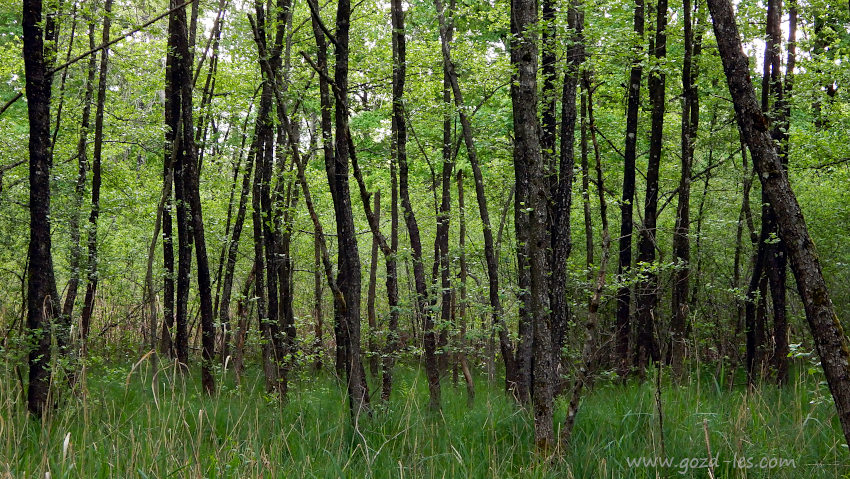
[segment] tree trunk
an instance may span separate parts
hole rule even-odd
[[[699,70],[698,62],[699,54],[694,32],[697,21],[693,18],[694,8],[691,0],[684,0],[684,41],[685,53],[682,74],[683,89],[681,129],[681,175],[678,189],[679,195],[673,238],[673,259],[677,263],[673,274],[671,333],[671,364],[674,378],[681,378],[686,346],[685,334],[690,311],[688,300],[690,273],[690,195],[692,171],[699,116],[699,101],[696,81]]]
[[[255,125],[255,132],[253,136],[244,168],[239,196],[237,211],[229,237],[222,249],[223,255],[224,270],[222,278],[221,293],[218,312],[219,321],[226,330],[222,340],[221,355],[222,364],[226,360],[229,350],[229,325],[231,321],[230,312],[230,307],[235,269],[238,253],[239,243],[247,211],[247,202],[251,184],[251,177],[257,149],[257,129]],[[245,133],[243,133],[243,140],[239,157],[241,161],[241,153],[244,143]],[[237,162],[237,174],[239,162]]]
[[[347,356],[346,367],[352,420],[362,412],[370,411],[368,387],[361,357],[360,340],[360,315],[361,275],[360,262],[349,189],[348,176],[349,169],[348,106],[347,102],[348,90],[349,35],[351,8],[350,0],[339,0],[336,18],[336,50],[334,76],[335,89],[344,103],[337,102],[335,112],[335,174],[328,177],[331,188],[337,225],[339,260],[337,283],[343,294],[346,306],[342,319],[344,336],[347,340]]]
[[[535,440],[538,450],[546,451],[553,446],[554,438],[553,413],[553,342],[549,295],[547,249],[551,247],[551,238],[547,226],[549,221],[547,203],[549,194],[538,133],[539,122],[537,115],[537,84],[536,77],[538,54],[536,29],[538,22],[535,2],[528,0],[511,0],[511,64],[517,69],[511,87],[514,130],[516,138],[514,148],[514,164],[521,165],[525,178],[517,177],[517,182],[527,181],[528,234],[529,296],[530,313],[533,323],[533,343],[532,347],[533,361],[532,401],[534,413]]]
[[[69,228],[71,232],[71,242],[70,277],[62,311],[65,321],[70,321],[72,317],[79,286],[82,250],[80,245],[81,239],[79,224],[81,219],[83,198],[86,186],[88,167],[88,135],[90,127],[91,105],[93,97],[96,70],[97,66],[96,55],[92,54],[89,59],[86,79],[79,139],[77,144],[78,174],[75,190],[74,205]],[[94,22],[89,24],[89,47],[93,49],[95,45],[94,30]]]
[[[97,231],[100,206],[101,168],[103,136],[103,121],[106,92],[108,59],[109,48],[104,48],[100,57],[99,78],[95,119],[95,132],[92,167],[92,178],[91,209],[89,219],[88,242],[88,278],[83,308],[81,315],[81,333],[84,344],[88,336],[98,282]],[[102,38],[102,43],[108,43],[110,34],[112,0],[106,0],[104,7],[104,20]]]
[[[557,373],[566,331],[570,318],[569,298],[567,296],[567,261],[572,249],[571,224],[572,190],[575,163],[574,152],[575,129],[577,116],[576,105],[576,93],[581,73],[580,69],[585,57],[583,32],[584,20],[582,6],[576,1],[570,7],[568,13],[568,26],[574,33],[567,51],[567,63],[562,94],[562,112],[560,164],[558,181],[553,183],[555,189],[551,205],[550,230],[552,246],[550,299],[552,312],[553,344],[553,365],[555,369],[553,378],[558,389],[560,382],[560,373]],[[555,26],[547,23],[544,27],[544,45],[547,30]],[[544,50],[544,62],[547,55]],[[544,78],[544,92],[546,83]]]
[[[513,348],[502,317],[503,313],[499,292],[498,260],[496,256],[483,179],[473,138],[471,125],[465,111],[465,106],[454,65],[451,59],[451,52],[446,21],[441,0],[435,0],[435,6],[437,10],[440,27],[440,33],[444,67],[450,81],[455,104],[458,112],[467,153],[473,172],[476,193],[483,230],[484,238],[484,250],[489,282],[489,299],[492,312],[493,326],[498,334],[501,352],[505,366],[505,373],[506,389],[514,389],[517,379]]]
[[[386,341],[382,364],[382,400],[388,401],[391,395],[393,379],[393,369],[396,355],[399,348],[398,328],[399,316],[398,267],[396,252],[399,246],[398,230],[399,226],[398,205],[398,185],[396,159],[394,154],[390,165],[391,187],[391,229],[390,248],[393,254],[385,257],[386,269],[386,279],[389,316]]]
[[[621,219],[619,243],[618,277],[621,284],[617,293],[617,305],[615,331],[615,351],[619,364],[618,371],[621,377],[626,375],[630,365],[629,342],[631,334],[631,289],[627,281],[631,269],[632,253],[633,207],[635,188],[635,169],[638,116],[640,108],[640,96],[643,56],[640,40],[644,34],[644,0],[635,0],[634,17],[634,31],[638,42],[633,48],[633,61],[630,73],[628,91],[628,102],[626,118],[626,134],[624,156],[624,171],[621,210]]]
[[[376,307],[375,309],[377,282],[378,250],[378,239],[373,237],[371,252],[370,271],[367,298],[367,317],[369,328],[367,343],[369,369],[373,377],[378,377],[378,370],[379,354],[376,350],[374,340],[378,333]],[[376,191],[374,195],[374,200],[373,213],[380,223],[380,191]]]
[[[403,102],[404,86],[406,78],[406,45],[404,25],[404,14],[400,0],[393,0],[391,4],[392,8],[393,38],[393,138],[399,169],[399,188],[402,211],[411,245],[416,296],[415,302],[417,315],[422,318],[425,369],[429,388],[429,407],[434,410],[440,410],[441,395],[438,366],[436,355],[436,335],[434,329],[433,314],[428,307],[428,292],[425,279],[420,232],[410,199],[408,183],[408,166],[406,149],[407,131]]]
[[[208,394],[213,394],[215,387],[212,372],[215,344],[215,334],[211,288],[211,282],[199,188],[199,175],[197,149],[195,143],[195,128],[192,115],[192,66],[190,62],[189,33],[187,29],[185,9],[178,9],[172,14],[174,30],[170,38],[176,51],[173,80],[179,79],[180,99],[181,138],[181,146],[178,152],[178,161],[181,165],[184,196],[184,201],[188,201],[188,209],[191,235],[195,245],[195,255],[197,263],[197,276],[200,304],[200,315],[202,346],[202,357],[201,368],[203,389]]]
[[[24,0],[22,21],[23,35],[23,49],[29,125],[29,187],[30,235],[28,248],[29,262],[27,272],[27,330],[33,335],[34,345],[29,352],[29,378],[27,396],[28,411],[40,418],[48,406],[51,377],[51,326],[59,306],[51,253],[50,220],[50,183],[52,160],[52,153],[50,145],[50,117],[51,77],[45,64],[44,39],[42,29],[42,0]]]
[[[771,276],[771,289],[776,292],[773,296],[774,310],[774,345],[773,360],[778,384],[785,384],[788,379],[788,356],[789,352],[788,335],[788,324],[785,312],[785,288],[787,256],[784,246],[780,243],[779,248],[774,257],[775,267],[775,274]],[[789,150],[790,104],[793,87],[794,71],[796,60],[796,40],[797,10],[795,1],[791,0],[791,4],[789,8],[789,31],[783,93],[776,106],[777,116],[773,133],[773,137],[777,140],[780,160],[787,171],[789,159]]]
[[[665,106],[665,84],[666,76],[661,68],[653,68],[650,72],[648,83],[650,101],[652,108],[649,158],[646,175],[646,188],[644,210],[644,221],[638,243],[638,253],[637,262],[648,270],[642,272],[643,279],[638,283],[636,296],[638,332],[636,365],[642,375],[649,360],[657,363],[660,359],[660,353],[655,334],[655,322],[658,299],[658,278],[652,268],[656,258],[658,199],[658,187],[663,141],[663,126]],[[658,0],[656,8],[656,30],[651,49],[652,56],[659,62],[663,62],[666,51],[667,0]]]
[[[780,236],[790,255],[791,265],[822,366],[833,397],[846,439],[850,442],[850,347],[833,307],[816,252],[801,211],[771,137],[767,121],[758,105],[750,79],[749,62],[743,51],[732,5],[728,0],[709,0],[708,4],[712,15],[718,46],[740,129],[749,147],[764,190],[776,212]]]
[[[468,268],[466,256],[466,230],[465,213],[464,190],[464,170],[459,168],[457,174],[458,215],[459,229],[459,294],[460,298],[459,305],[459,316],[460,314],[459,326],[460,330],[459,359],[463,372],[467,388],[467,403],[471,406],[475,396],[475,391],[474,384],[469,369],[466,358],[467,346],[466,340],[467,326],[467,294],[466,283],[468,275]]]

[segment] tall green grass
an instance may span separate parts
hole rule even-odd
[[[27,417],[24,400],[14,374],[5,374],[0,385],[0,477],[77,477],[86,478],[109,477],[233,477],[354,477],[439,478],[448,477],[603,478],[709,477],[708,469],[679,468],[683,459],[708,457],[706,437],[716,463],[714,477],[789,478],[850,477],[850,458],[827,392],[819,377],[803,372],[782,390],[768,384],[749,393],[743,386],[726,387],[706,372],[695,374],[681,386],[662,380],[663,442],[659,427],[654,381],[626,383],[600,382],[582,404],[570,448],[553,458],[541,457],[533,452],[533,427],[530,414],[504,395],[499,385],[478,377],[475,405],[467,409],[465,389],[444,381],[442,412],[428,412],[425,378],[417,369],[399,368],[393,399],[384,405],[376,401],[372,417],[361,416],[352,424],[344,388],[331,376],[304,372],[295,379],[287,402],[265,393],[259,371],[249,371],[239,386],[227,374],[214,397],[204,396],[196,376],[177,372],[171,363],[146,361],[135,364],[93,364],[80,378],[81,393],[67,396],[43,423]],[[672,460],[672,467],[629,465],[629,460],[663,456]],[[761,458],[793,459],[795,467],[758,468]],[[736,458],[753,463],[751,468],[739,468],[729,460]]]

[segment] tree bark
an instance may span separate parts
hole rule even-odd
[[[34,340],[34,345],[29,352],[29,379],[27,395],[27,406],[31,414],[41,417],[48,406],[51,377],[51,327],[59,307],[51,253],[50,220],[50,183],[52,160],[52,153],[50,145],[50,117],[51,77],[45,65],[44,38],[42,28],[42,0],[24,0],[22,21],[23,35],[23,51],[29,125],[29,186],[30,236],[28,249],[29,261],[27,272],[27,328]]]
[[[362,412],[370,412],[369,393],[361,356],[360,329],[361,270],[348,181],[350,153],[348,131],[348,104],[349,36],[351,5],[349,0],[339,0],[336,18],[336,50],[334,74],[334,83],[342,102],[337,102],[335,112],[335,174],[328,177],[332,193],[337,225],[339,260],[337,283],[344,296],[346,307],[343,316],[343,333],[348,346],[346,366],[352,420]],[[400,102],[396,102],[400,108]]]
[[[98,272],[97,237],[98,220],[100,212],[100,198],[104,111],[106,92],[108,60],[109,49],[104,49],[100,59],[96,114],[95,115],[95,132],[92,167],[92,178],[91,209],[89,218],[88,241],[88,277],[83,309],[81,315],[81,335],[85,344],[89,331],[99,277]],[[108,43],[110,35],[112,0],[106,0],[104,7],[104,20],[102,38],[102,43]]]
[[[376,307],[375,308],[376,299],[378,256],[378,239],[373,237],[371,252],[370,271],[367,298],[367,317],[369,328],[369,332],[367,342],[367,350],[369,354],[368,362],[370,371],[373,377],[378,377],[378,370],[379,354],[376,350],[374,342],[375,337],[378,333]],[[379,190],[374,193],[373,213],[379,222],[380,220],[380,192]]]
[[[767,121],[758,105],[753,87],[750,81],[749,62],[743,51],[732,5],[728,0],[709,0],[708,4],[712,15],[718,47],[740,128],[749,147],[764,190],[776,211],[780,237],[785,244],[789,254],[792,268],[804,306],[805,312],[846,439],[850,443],[850,350],[846,336],[836,315],[824,279],[816,251],[801,211],[771,137]]]
[[[88,135],[90,127],[91,105],[93,97],[96,69],[97,70],[96,55],[92,55],[88,63],[80,131],[77,147],[78,175],[75,188],[74,207],[69,228],[71,232],[71,242],[70,277],[62,310],[62,314],[66,321],[70,321],[72,317],[79,286],[82,251],[80,243],[81,237],[79,225],[82,213],[83,196],[86,188],[88,166]],[[95,43],[94,32],[94,23],[90,22],[88,31],[89,44],[92,49]]]
[[[681,129],[681,175],[678,189],[679,195],[673,238],[673,259],[677,263],[673,274],[671,333],[671,365],[674,378],[681,378],[686,346],[685,334],[690,311],[688,300],[690,273],[690,193],[693,162],[699,117],[699,101],[697,85],[699,50],[694,32],[697,22],[693,17],[694,9],[691,0],[684,0],[684,45],[685,49],[682,73],[683,91]]]
[[[627,280],[631,269],[632,253],[633,207],[635,188],[635,169],[638,116],[640,108],[640,95],[642,71],[642,49],[639,41],[633,48],[633,62],[631,68],[628,87],[628,101],[626,119],[626,134],[624,156],[624,171],[621,207],[621,219],[619,243],[618,276],[621,285],[618,290],[615,331],[615,353],[619,362],[618,369],[619,376],[625,376],[629,370],[630,362],[629,345],[631,333],[631,288]],[[644,34],[644,0],[635,0],[634,17],[634,30],[636,38],[641,39]]]
[[[416,295],[415,299],[416,311],[422,322],[425,367],[429,390],[429,408],[439,411],[441,403],[440,381],[436,353],[436,335],[434,329],[433,314],[428,306],[428,291],[425,279],[420,232],[409,195],[408,167],[406,147],[407,129],[403,102],[404,86],[406,79],[406,44],[404,22],[404,13],[400,0],[392,0],[391,5],[392,11],[393,41],[393,138],[399,169],[399,190],[403,217],[408,231],[411,247]]]
[[[638,255],[637,260],[646,270],[641,272],[642,280],[638,283],[636,296],[637,308],[636,316],[638,329],[636,366],[642,375],[649,360],[657,363],[660,359],[660,353],[655,333],[655,323],[658,298],[658,278],[653,268],[656,257],[658,201],[658,188],[663,142],[663,127],[665,107],[665,86],[666,76],[660,66],[650,70],[648,82],[649,97],[652,108],[649,158],[646,175],[646,186],[644,210],[644,221],[638,243]],[[656,29],[651,48],[651,55],[659,62],[663,62],[666,52],[667,0],[658,0],[656,8]]]
[[[517,177],[517,182],[527,181],[528,234],[529,294],[530,313],[533,323],[533,363],[532,400],[535,428],[535,442],[539,451],[546,451],[553,446],[554,438],[553,413],[553,342],[548,279],[549,269],[547,249],[551,247],[551,239],[548,229],[548,189],[538,133],[539,123],[537,115],[537,70],[538,54],[536,29],[538,22],[535,2],[530,0],[511,0],[511,63],[516,69],[511,87],[515,139],[514,152],[514,163],[523,167],[525,178]]]
[[[492,312],[493,327],[498,335],[502,357],[505,364],[505,378],[507,390],[513,390],[517,382],[517,369],[515,365],[513,348],[505,325],[502,317],[503,313],[500,297],[498,265],[484,186],[483,178],[473,138],[471,125],[464,109],[465,105],[452,58],[447,27],[441,0],[434,0],[439,22],[442,52],[444,60],[444,66],[450,82],[455,103],[461,124],[464,142],[472,169],[475,182],[475,188],[483,230],[484,240],[484,250],[489,283],[489,299]]]
[[[550,298],[552,312],[553,348],[554,381],[556,385],[560,384],[560,375],[557,371],[560,364],[561,350],[564,344],[564,338],[570,318],[569,298],[567,296],[567,261],[572,249],[571,224],[572,190],[575,162],[574,153],[575,129],[577,116],[576,105],[576,94],[580,76],[580,70],[585,56],[583,31],[584,25],[583,6],[575,0],[568,9],[568,28],[573,32],[567,52],[567,63],[562,94],[561,133],[561,142],[559,178],[551,183],[555,189],[551,204],[550,231],[552,244]],[[543,28],[545,45],[546,31],[555,26],[547,23]],[[544,50],[544,62],[547,54]],[[544,77],[544,92],[546,84]]]

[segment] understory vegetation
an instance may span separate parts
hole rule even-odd
[[[793,366],[791,382],[782,390],[769,385],[747,391],[745,377],[705,365],[681,385],[674,385],[665,374],[660,384],[663,434],[659,425],[655,380],[638,381],[601,380],[584,401],[569,448],[557,460],[535,456],[531,415],[484,377],[476,376],[477,397],[468,409],[463,384],[445,385],[443,410],[436,412],[427,409],[427,379],[417,365],[400,365],[395,395],[389,402],[377,404],[371,416],[349,421],[345,390],[330,374],[303,374],[293,380],[293,390],[285,402],[263,390],[261,371],[250,367],[238,385],[231,374],[219,381],[215,395],[205,396],[195,375],[176,371],[173,362],[148,360],[110,364],[97,359],[79,375],[77,393],[64,398],[62,406],[49,413],[43,427],[29,418],[10,364],[5,363],[0,393],[0,474],[9,477],[103,477],[235,477],[353,477],[438,478],[442,477],[597,478],[709,477],[707,457],[715,458],[714,477],[781,478],[829,478],[850,475],[850,460],[822,374]],[[670,467],[633,464],[642,459],[669,458]]]

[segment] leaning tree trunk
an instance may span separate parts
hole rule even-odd
[[[48,405],[49,391],[51,379],[51,326],[59,307],[51,253],[50,220],[50,182],[52,159],[50,144],[50,116],[51,76],[46,67],[44,55],[44,39],[42,29],[42,0],[24,0],[22,24],[23,30],[23,46],[29,127],[29,172],[30,238],[28,250],[29,260],[27,272],[27,329],[34,337],[34,345],[29,353],[29,379],[27,395],[28,410],[34,415],[41,417]]]
[[[763,187],[776,212],[780,236],[789,253],[791,265],[813,337],[846,439],[850,444],[850,346],[834,310],[814,245],[807,228],[804,218],[776,149],[763,113],[759,107],[750,78],[749,62],[743,51],[732,5],[729,0],[709,0],[708,4],[712,15],[719,50],[739,125],[751,153]]]
[[[488,210],[483,178],[473,138],[471,125],[467,116],[462,92],[459,85],[455,68],[451,58],[451,49],[448,34],[448,26],[444,16],[444,11],[441,0],[434,0],[440,26],[440,35],[445,72],[448,76],[461,125],[465,145],[475,181],[475,188],[484,235],[484,251],[489,283],[489,297],[492,313],[493,327],[497,330],[501,352],[505,366],[506,389],[514,389],[517,379],[517,370],[515,364],[513,347],[502,317],[503,313],[499,292],[498,260],[496,256],[491,223]]]

